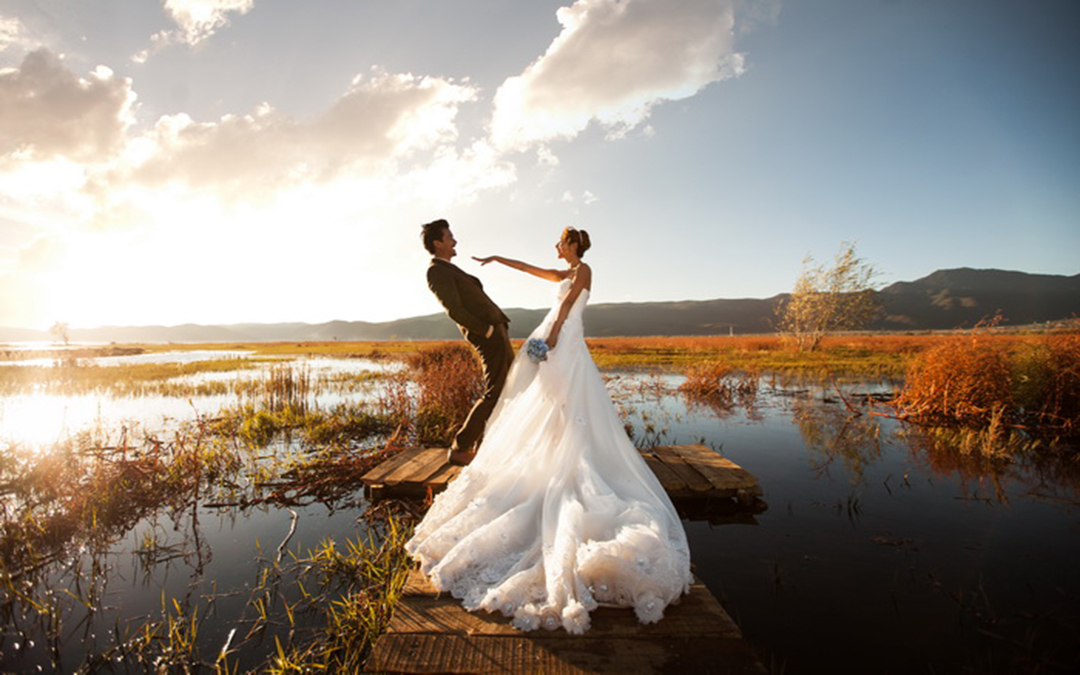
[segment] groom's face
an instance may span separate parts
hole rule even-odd
[[[444,228],[442,238],[434,242],[435,252],[436,256],[445,260],[450,260],[456,253],[456,246],[457,242],[449,228]]]

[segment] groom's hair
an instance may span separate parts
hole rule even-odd
[[[443,219],[439,219],[423,225],[421,235],[425,249],[431,254],[435,255],[434,242],[442,238],[444,230],[449,229],[449,224],[447,220]]]

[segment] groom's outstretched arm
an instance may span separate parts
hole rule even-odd
[[[485,336],[491,327],[489,323],[481,319],[464,307],[452,272],[439,266],[433,266],[428,269],[427,275],[428,285],[450,317],[457,324],[465,327],[469,332],[478,336]]]

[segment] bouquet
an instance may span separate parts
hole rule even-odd
[[[532,361],[538,363],[547,359],[547,355],[549,348],[545,341],[539,338],[531,338],[526,344],[526,353]]]

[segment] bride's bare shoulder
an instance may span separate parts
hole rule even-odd
[[[573,270],[573,275],[575,282],[580,282],[581,286],[588,290],[591,290],[592,270],[590,266],[586,263],[582,262]]]

